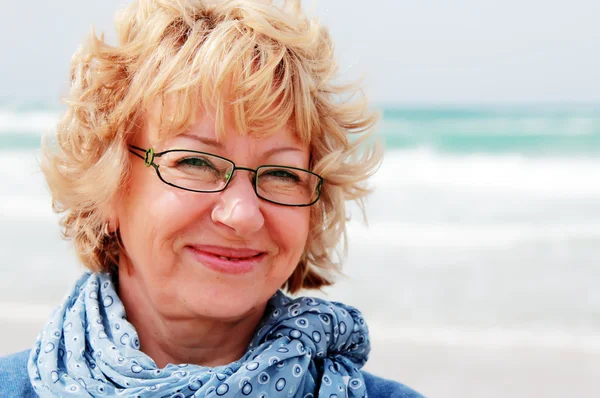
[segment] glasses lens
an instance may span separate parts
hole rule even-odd
[[[189,151],[176,151],[165,152],[158,160],[159,170],[162,179],[169,183],[184,189],[208,192],[221,190],[225,187],[233,169],[233,164],[226,160],[213,155]]]
[[[265,199],[282,204],[293,205],[307,205],[312,203],[318,198],[318,192],[317,188],[320,180],[317,176],[307,171],[278,166],[262,166],[257,171],[257,191],[259,195]]]

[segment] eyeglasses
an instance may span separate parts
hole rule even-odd
[[[271,165],[262,165],[255,169],[236,166],[233,161],[214,154],[192,150],[176,149],[155,153],[153,148],[143,149],[136,146],[129,146],[130,152],[144,161],[147,167],[153,166],[160,180],[166,184],[183,190],[206,193],[220,192],[226,189],[233,177],[235,170],[245,170],[253,173],[254,177],[252,181],[255,193],[260,198],[269,202],[286,206],[311,206],[319,200],[322,186],[324,181],[322,177],[308,170],[289,166]]]

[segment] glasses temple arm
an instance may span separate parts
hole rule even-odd
[[[148,150],[145,150],[139,147],[133,145],[129,145],[129,152],[143,160],[144,160],[146,166],[152,166],[156,168],[159,166],[154,163],[154,158],[156,157],[160,157],[163,153],[157,154],[154,152],[153,148],[149,148]],[[144,157],[140,154],[133,151],[134,150],[144,152]]]

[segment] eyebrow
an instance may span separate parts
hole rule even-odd
[[[300,152],[302,151],[298,148],[294,147],[278,147],[268,150],[263,153],[261,157],[266,158],[268,158],[276,154],[283,152]]]
[[[198,141],[204,144],[218,149],[222,149],[224,148],[222,144],[216,140],[211,138],[203,137],[191,134],[182,133],[181,136]],[[302,150],[296,147],[286,146],[284,147],[278,147],[272,148],[264,152],[260,157],[268,158],[276,154],[283,152],[302,152]]]
[[[196,135],[183,133],[181,136],[191,139],[196,140],[206,145],[214,147],[219,149],[223,149],[223,145],[217,141],[217,140],[205,137],[198,136]]]

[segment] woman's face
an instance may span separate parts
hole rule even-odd
[[[144,298],[153,309],[166,317],[204,317],[234,320],[255,311],[262,311],[267,300],[288,278],[296,267],[303,252],[308,236],[310,211],[309,207],[288,207],[267,202],[257,197],[251,182],[252,172],[237,170],[226,190],[216,193],[199,193],[182,190],[165,184],[157,177],[154,167],[146,167],[143,160],[131,155],[131,174],[116,208],[116,215],[126,255],[125,261],[134,283],[129,285],[128,289],[138,289],[135,295]],[[157,152],[173,149],[187,149],[212,153],[230,159],[239,167],[255,168],[264,164],[287,165],[307,169],[309,165],[309,150],[297,140],[293,132],[286,128],[267,138],[259,139],[239,135],[235,130],[228,128],[223,139],[217,144],[214,123],[211,115],[204,115],[185,133],[156,145],[151,138],[156,136],[156,126],[148,119],[144,129],[130,143],[145,149],[152,147]]]

